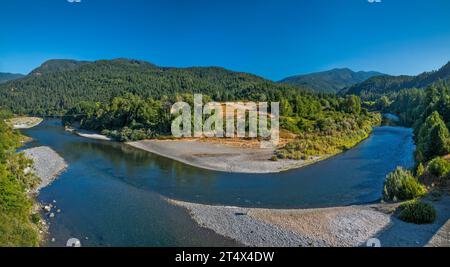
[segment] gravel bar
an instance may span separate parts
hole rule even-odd
[[[324,158],[315,158],[312,160],[288,160],[288,159],[273,161],[270,160],[274,153],[274,149],[250,148],[241,148],[221,144],[195,141],[171,140],[142,140],[144,141],[128,142],[127,144],[136,148],[140,149],[196,167],[210,170],[233,173],[276,173],[305,166]]]
[[[27,158],[33,160],[34,164],[32,169],[37,176],[42,180],[38,186],[35,191],[37,194],[41,189],[46,187],[52,183],[58,175],[66,169],[68,165],[62,157],[49,147],[38,147],[25,150],[23,152]]]
[[[434,246],[450,246],[450,232],[448,232],[450,213],[450,197],[443,197],[442,199],[433,203],[438,213],[438,218],[433,224],[419,225],[402,222],[392,214],[398,204],[378,204],[354,206],[311,209],[267,209],[204,205],[173,200],[167,200],[173,204],[186,208],[190,213],[192,218],[201,226],[210,229],[223,236],[231,238],[246,246],[281,247],[297,247],[301,246],[316,247],[354,247],[365,246],[370,239],[377,238],[383,247],[411,247]]]

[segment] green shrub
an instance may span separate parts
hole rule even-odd
[[[425,172],[425,169],[422,163],[419,163],[419,164],[416,170],[416,175],[417,177],[421,177]]]
[[[437,177],[442,177],[446,175],[450,172],[450,163],[444,159],[437,157],[430,162],[428,166],[428,169],[431,174]]]
[[[31,214],[31,222],[36,225],[38,225],[41,220],[41,217],[39,213],[35,213]]]
[[[383,195],[383,199],[387,201],[397,201],[408,200],[416,198],[422,196],[426,193],[424,186],[419,183],[417,179],[414,178],[410,172],[406,170],[401,167],[397,167],[397,169],[389,174],[387,176],[384,187]]]
[[[399,213],[398,217],[403,221],[411,223],[420,224],[429,224],[434,222],[437,216],[437,213],[435,209],[431,204],[425,203],[421,201],[414,200],[402,204],[399,208]]]

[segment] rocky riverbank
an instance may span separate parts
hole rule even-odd
[[[445,246],[450,246],[450,241],[443,240],[442,231],[446,229],[450,216],[450,197],[447,196],[438,201],[433,203],[438,213],[438,217],[435,223],[427,225],[418,225],[402,222],[392,214],[397,204],[381,204],[313,209],[298,209],[294,210],[247,208],[205,205],[169,200],[170,203],[186,208],[190,213],[193,219],[201,226],[212,230],[219,234],[233,239],[247,246],[284,247],[324,247],[346,247],[365,246],[369,239],[376,238],[380,240],[382,246],[388,247]]]
[[[29,129],[34,127],[40,124],[43,120],[42,118],[34,117],[15,117],[8,120],[7,121],[13,128],[14,129]]]
[[[32,167],[27,171],[32,171],[41,179],[40,183],[36,189],[35,188],[35,193],[38,193],[41,189],[46,187],[52,183],[58,175],[66,169],[68,165],[62,157],[49,147],[38,147],[25,150],[23,152],[27,158],[31,159],[34,163]]]

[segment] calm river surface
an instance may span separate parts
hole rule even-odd
[[[384,127],[376,128],[372,136],[353,149],[329,159],[310,166],[277,174],[231,174],[204,170],[189,166],[118,143],[85,139],[64,131],[58,120],[48,120],[37,127],[23,132],[35,140],[26,146],[49,146],[59,153],[69,164],[68,169],[50,186],[41,192],[39,200],[46,203],[56,200],[58,208],[62,209],[62,213],[51,219],[50,234],[57,241],[48,245],[64,245],[69,238],[74,237],[81,239],[84,246],[216,246],[237,245],[232,241],[221,237],[196,225],[190,218],[186,211],[168,204],[163,197],[199,203],[274,208],[308,208],[355,204],[373,202],[380,199],[385,175],[399,165],[409,167],[413,166],[413,152],[414,148],[411,129],[396,127]]]

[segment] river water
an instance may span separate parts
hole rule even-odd
[[[164,197],[199,203],[274,208],[309,208],[368,203],[380,200],[385,175],[397,166],[412,167],[414,146],[411,129],[396,127],[380,127],[375,129],[372,136],[351,150],[324,161],[299,169],[276,174],[230,174],[199,169],[118,143],[85,139],[64,131],[59,120],[47,120],[39,126],[23,132],[35,140],[26,146],[49,146],[60,154],[69,164],[68,169],[50,186],[42,190],[38,200],[48,204],[54,200],[62,212],[50,220],[50,237],[55,237],[55,242],[48,242],[48,246],[62,246],[71,237],[79,238],[84,246],[219,246],[236,245],[236,243],[198,226],[183,209],[168,204]]]

